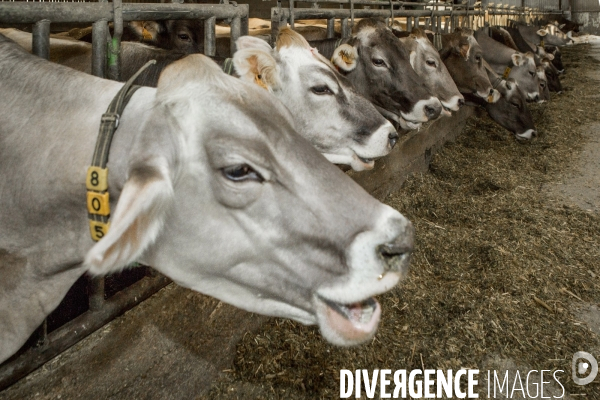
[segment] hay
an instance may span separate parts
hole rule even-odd
[[[566,91],[560,95],[553,94],[551,103],[531,106],[540,137],[529,145],[518,144],[509,134],[486,117],[471,119],[456,143],[449,144],[433,158],[429,173],[410,178],[400,191],[389,196],[385,201],[413,221],[417,234],[417,244],[408,281],[379,298],[384,312],[379,331],[372,343],[356,348],[336,348],[325,343],[316,329],[282,319],[270,319],[258,333],[247,334],[238,346],[234,370],[212,388],[208,398],[339,398],[339,369],[396,369],[482,367],[487,357],[496,355],[536,369],[564,370],[561,380],[569,393],[587,394],[587,399],[599,399],[598,384],[579,387],[570,382],[570,363],[573,352],[600,348],[600,340],[573,317],[573,310],[583,302],[600,304],[600,278],[589,278],[593,274],[600,277],[600,216],[548,199],[541,187],[564,172],[586,138],[577,128],[594,120],[600,113],[600,106],[593,96],[598,83],[584,74],[598,68],[599,63],[587,55],[588,44],[563,49],[568,71],[563,80]]]

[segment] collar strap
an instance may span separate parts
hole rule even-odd
[[[499,76],[494,80],[493,89],[495,89],[499,86],[502,81],[507,79]]]
[[[114,134],[119,124],[120,116],[131,98],[140,86],[132,85],[141,72],[156,61],[152,60],[147,63],[130,78],[119,91],[101,118],[100,128],[91,165],[88,169],[86,178],[87,198],[87,205],[90,233],[93,240],[98,241],[107,234],[110,225],[108,221],[110,214],[108,183],[108,170],[107,165],[111,142]]]
[[[544,45],[544,39],[542,38],[541,38],[539,47],[540,45],[543,49]]]
[[[232,58],[226,58],[223,65],[223,70],[226,74],[231,75],[233,75],[234,71],[233,60]]]
[[[506,67],[506,68],[502,76],[502,79],[507,79],[510,74],[511,70],[511,67]]]

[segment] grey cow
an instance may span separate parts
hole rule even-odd
[[[295,131],[290,113],[278,99],[257,87],[224,74],[217,65],[202,55],[192,55],[170,65],[161,75],[157,89],[143,87],[136,92],[123,113],[110,150],[108,185],[111,212],[109,232],[96,244],[90,237],[86,206],[86,170],[90,164],[102,114],[123,84],[92,77],[33,56],[0,34],[0,160],[0,363],[10,357],[58,304],[74,282],[84,273],[99,275],[115,272],[135,260],[154,267],[180,285],[208,294],[252,312],[295,319],[306,324],[318,324],[326,340],[339,345],[359,344],[372,337],[380,320],[381,306],[371,297],[392,289],[406,272],[413,239],[412,226],[400,213],[377,201],[323,157]]]

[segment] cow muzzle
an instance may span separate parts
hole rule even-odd
[[[371,338],[377,329],[381,313],[380,304],[372,297],[392,289],[407,273],[414,242],[414,229],[411,223],[396,211],[387,207],[374,229],[360,233],[354,240],[348,251],[347,258],[348,273],[337,282],[319,288],[313,298],[317,319],[323,335],[328,341],[338,345],[352,345],[361,343]]]

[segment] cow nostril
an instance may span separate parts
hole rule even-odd
[[[538,135],[537,131],[535,129],[532,133],[532,137],[537,137]]]
[[[491,90],[490,88],[489,95],[492,95],[493,97],[494,93],[494,89],[492,88]]]
[[[392,131],[388,136],[389,142],[390,147],[393,148],[397,142],[399,137],[396,131]]]
[[[441,111],[432,106],[426,105],[424,108],[425,113],[429,120],[430,119],[437,117]]]
[[[414,227],[409,223],[402,234],[392,242],[378,246],[377,251],[384,263],[384,268],[386,272],[390,271],[403,272],[408,265],[413,248],[414,242]]]
[[[458,102],[459,107],[461,107],[465,105],[465,100],[463,99],[459,99]]]

